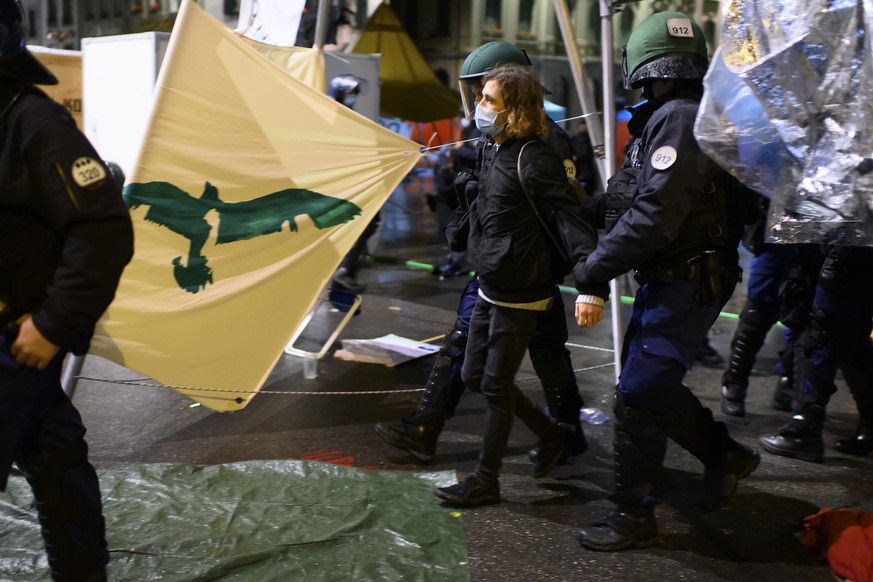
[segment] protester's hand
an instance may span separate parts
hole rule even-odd
[[[587,303],[575,303],[575,313],[577,324],[581,327],[592,327],[599,323],[603,317],[603,307]]]
[[[32,322],[31,314],[26,314],[18,319],[19,331],[17,336],[11,347],[11,353],[19,364],[40,369],[44,369],[58,352],[59,348],[43,336]]]

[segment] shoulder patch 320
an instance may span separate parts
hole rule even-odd
[[[651,154],[651,166],[657,170],[665,170],[671,167],[675,162],[677,158],[677,152],[675,148],[667,145],[658,148]]]
[[[94,189],[100,187],[106,179],[107,174],[102,164],[90,157],[80,157],[74,161],[71,169],[71,173],[74,181],[79,187],[87,189]]]

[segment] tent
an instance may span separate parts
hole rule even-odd
[[[398,117],[407,121],[425,122],[457,116],[461,104],[458,92],[441,83],[434,74],[404,29],[393,10],[388,3],[382,3],[369,19],[352,52],[356,54],[381,53],[381,111],[383,115]]]

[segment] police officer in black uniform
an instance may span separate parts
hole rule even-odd
[[[457,320],[446,336],[417,407],[412,413],[398,421],[377,423],[375,429],[378,435],[389,444],[406,451],[423,462],[430,462],[434,455],[438,439],[446,420],[452,416],[465,388],[460,372],[463,362],[471,316],[478,296],[479,280],[474,276],[466,286],[457,310]],[[563,298],[556,285],[551,307],[541,318],[529,346],[529,354],[536,373],[541,381],[550,414],[559,421],[574,427],[567,449],[569,455],[579,455],[588,448],[580,422],[579,412],[583,404],[576,381],[569,352],[565,346],[568,336]],[[532,65],[524,52],[508,42],[493,41],[479,47],[469,55],[462,66],[460,84],[466,115],[471,118],[481,94],[481,80],[487,71],[500,64]],[[576,184],[572,145],[569,136],[547,117],[548,134],[544,139],[560,156],[569,179]],[[473,200],[478,183],[478,169],[459,173],[455,184],[459,200]],[[477,145],[477,156],[480,160],[493,145],[493,140],[483,135]],[[466,208],[461,206],[455,218],[464,218]],[[466,244],[466,236],[456,238]],[[461,246],[452,248],[457,251],[464,250]]]
[[[760,213],[756,221],[747,227],[742,244],[754,254],[750,266],[747,282],[746,302],[741,312],[733,338],[727,367],[722,377],[722,412],[728,415],[741,417],[745,416],[745,403],[750,377],[758,352],[761,348],[771,327],[779,320],[786,325],[778,369],[779,376],[772,400],[773,409],[791,411],[793,395],[794,344],[798,336],[807,325],[816,282],[823,258],[819,244],[778,244],[764,242],[769,204],[763,196],[758,199]]]
[[[836,244],[829,247],[818,279],[811,314],[811,323],[800,335],[795,344],[794,386],[797,409],[793,417],[775,433],[761,436],[759,440],[763,448],[770,453],[811,462],[821,462],[824,457],[824,444],[822,436],[826,407],[836,388],[835,380],[837,369],[841,370],[858,408],[859,421],[855,437],[837,441],[836,448],[844,453],[866,455],[873,451],[873,344],[870,339],[873,328],[873,248]]]
[[[26,25],[23,11],[17,0],[0,0],[0,219],[0,490],[5,488],[13,462],[21,469],[32,489],[53,580],[76,581],[105,581],[108,559],[98,479],[88,459],[82,418],[60,386],[61,367],[66,352],[81,354],[87,351],[94,325],[113,298],[121,272],[132,255],[132,230],[128,211],[107,168],[66,110],[33,85],[58,83],[25,47]]]
[[[658,535],[654,516],[668,436],[703,462],[707,506],[716,506],[733,493],[739,480],[753,471],[759,463],[759,453],[731,439],[724,424],[717,421],[683,382],[705,336],[740,279],[737,248],[745,217],[746,191],[700,151],[692,132],[703,89],[701,82],[708,66],[705,40],[699,25],[683,13],[665,12],[652,14],[634,30],[625,49],[625,83],[628,88],[641,88],[646,101],[634,108],[629,127],[632,136],[624,166],[611,178],[597,214],[604,218],[606,233],[593,253],[574,270],[578,288],[601,284],[634,269],[639,285],[623,345],[621,373],[616,391],[614,453],[616,511],[578,532],[580,545],[598,551],[613,551],[650,545]],[[586,304],[577,303],[577,321],[584,323]]]

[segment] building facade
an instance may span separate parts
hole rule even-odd
[[[569,115],[578,115],[580,110],[556,13],[556,2],[565,3],[576,36],[575,41],[594,95],[601,95],[601,6],[599,0],[391,0],[391,5],[409,35],[438,76],[451,83],[456,79],[464,58],[471,50],[489,40],[506,40],[526,50],[552,93],[552,101],[566,107]],[[78,49],[82,38],[159,30],[171,31],[180,0],[22,0],[27,12],[30,31],[29,43],[58,49]],[[715,46],[718,31],[719,5],[718,0],[653,0],[611,4],[615,63],[620,62],[619,47],[625,43],[635,25],[655,10],[678,9],[695,16],[707,35],[711,47]],[[322,0],[347,7],[353,14],[351,47],[370,15],[383,0]],[[240,0],[196,0],[211,14],[234,28],[237,23]],[[308,0],[308,6],[317,6],[317,0]],[[616,95],[623,91],[616,87]]]

